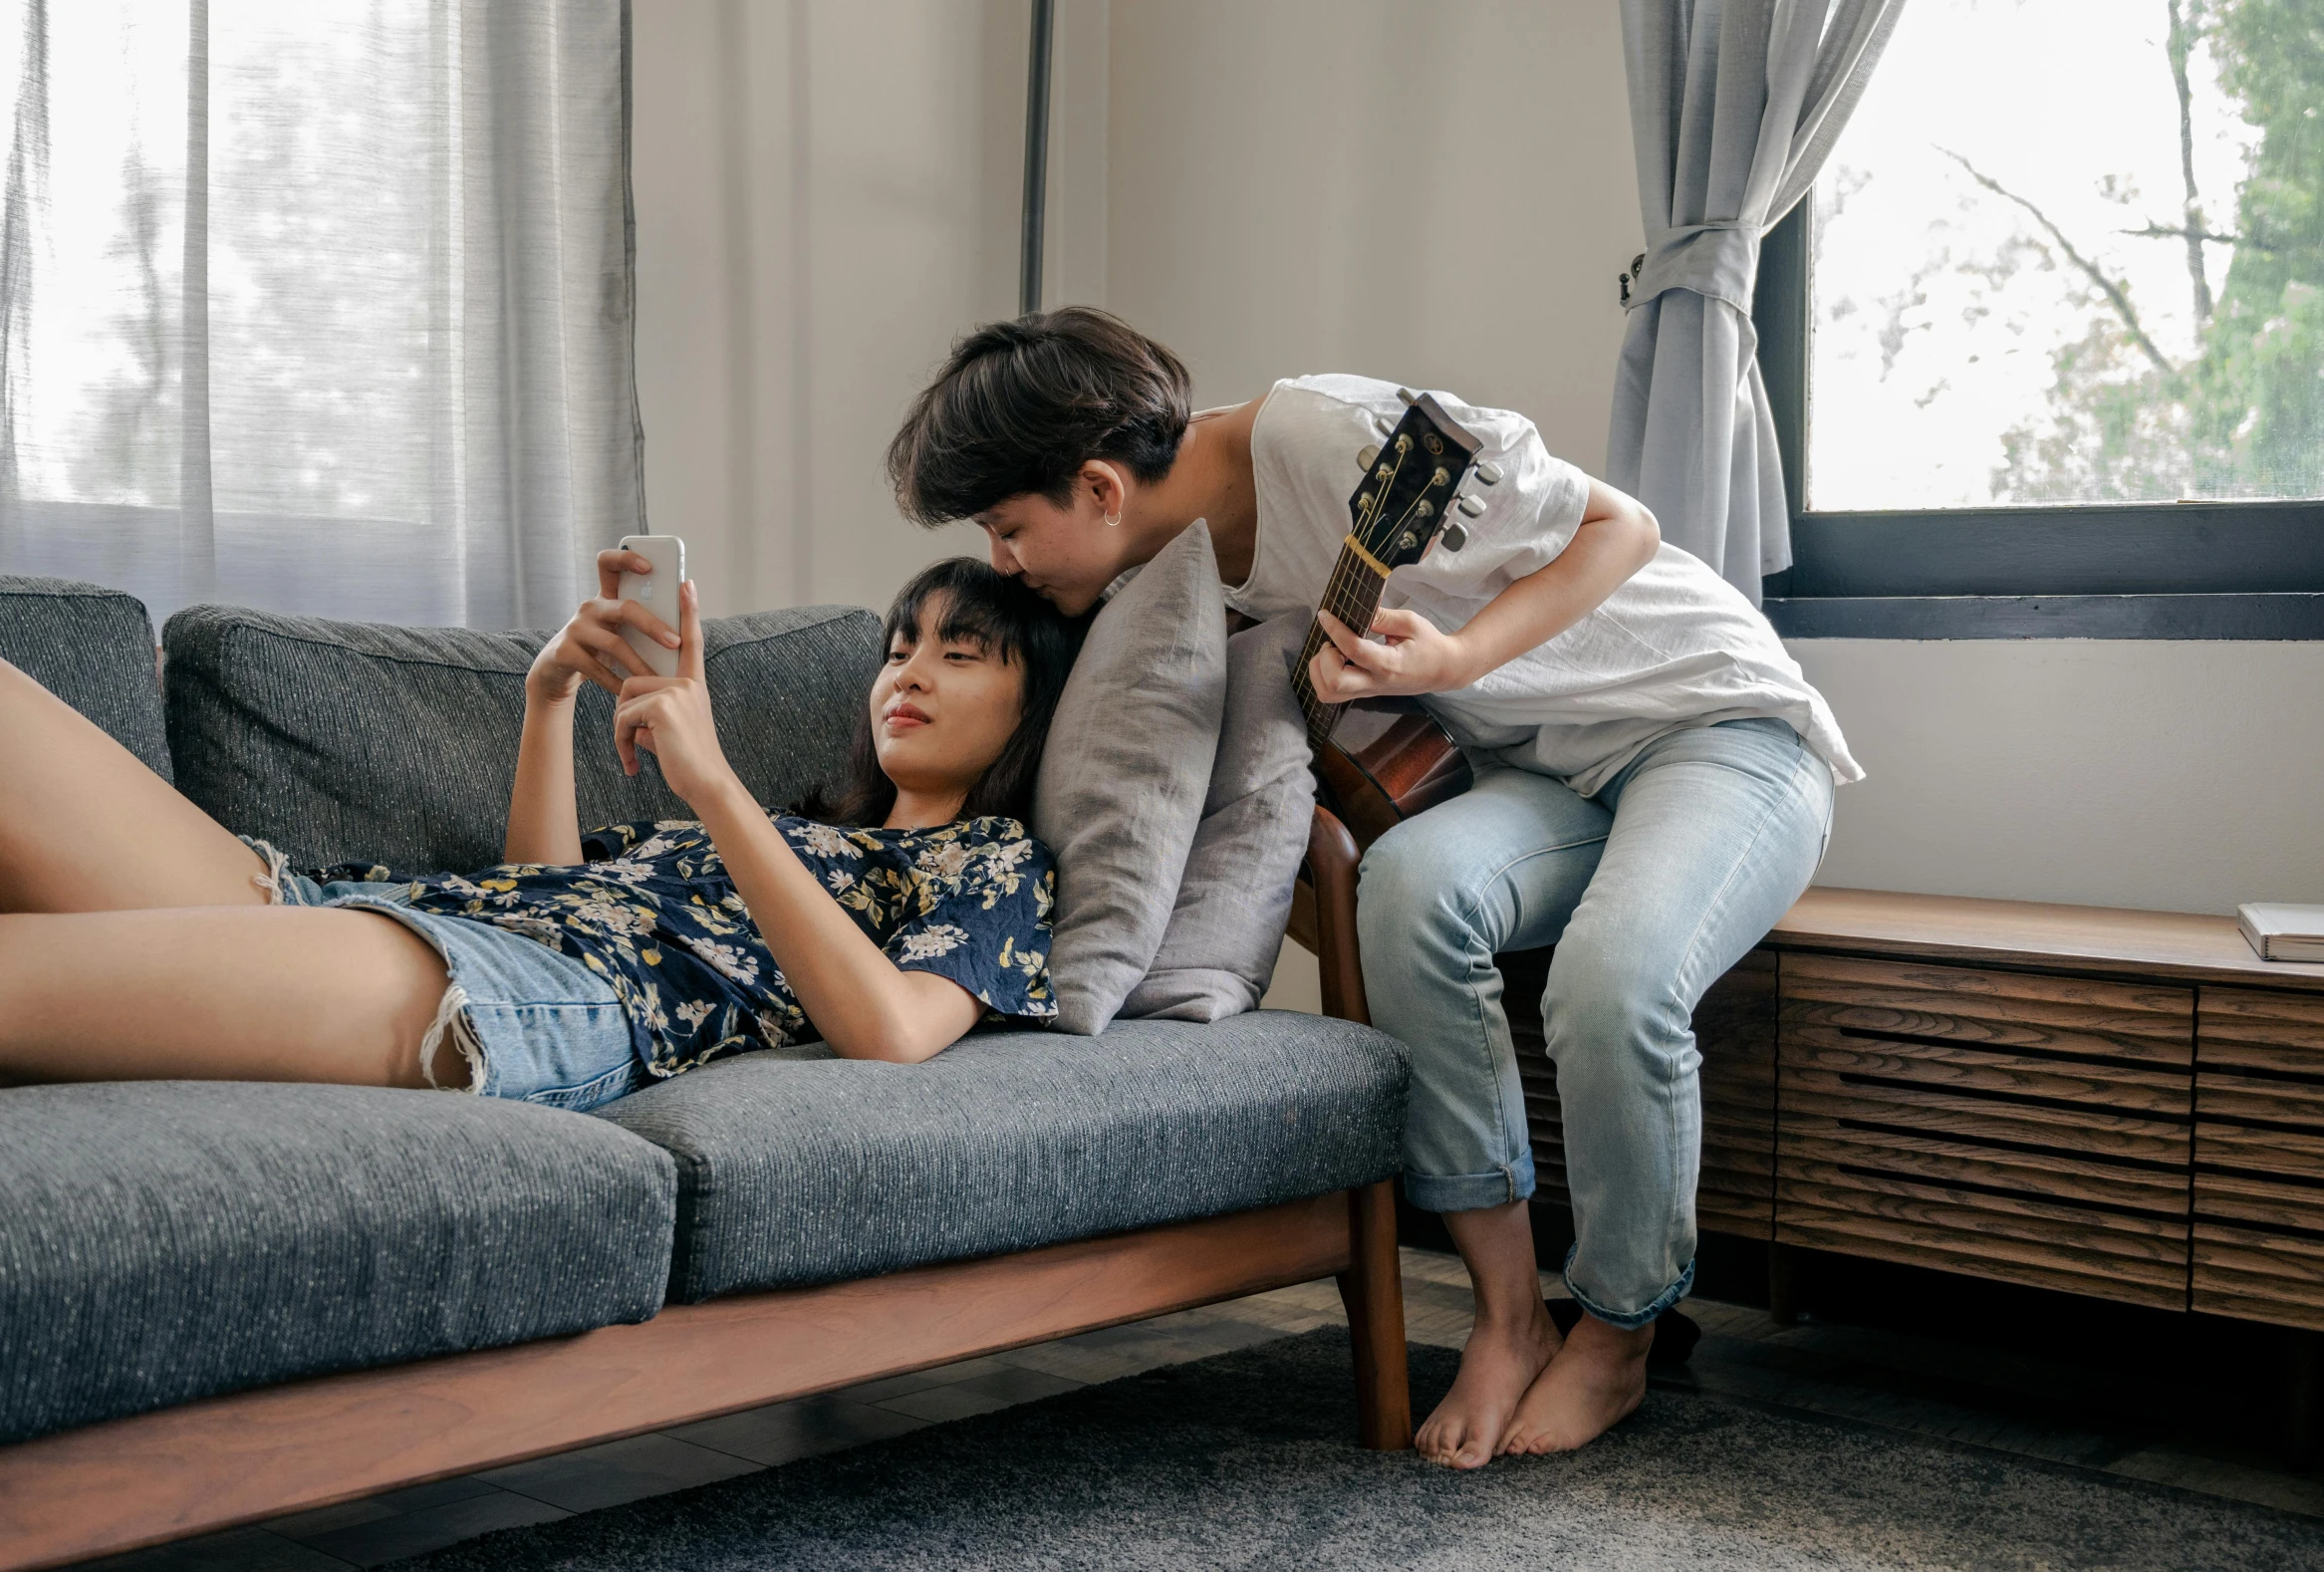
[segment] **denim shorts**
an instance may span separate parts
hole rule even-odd
[[[428,941],[446,965],[449,982],[439,1010],[420,1047],[422,1073],[432,1086],[434,1053],[447,1033],[459,1047],[471,1074],[464,1091],[583,1112],[625,1096],[650,1079],[634,1050],[629,1019],[608,982],[579,960],[526,936],[490,922],[408,909],[408,885],[356,882],[319,883],[286,867],[284,857],[265,842],[243,838],[269,866],[255,881],[281,905],[372,910],[396,919]]]

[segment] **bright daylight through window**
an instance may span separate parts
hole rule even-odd
[[[2223,499],[2312,498],[2324,493],[2324,0],[1915,0],[1814,192],[1805,495],[1810,510],[1830,512]]]
[[[340,603],[322,578],[450,555],[428,526],[446,516],[448,299],[457,286],[439,124],[450,79],[433,57],[445,48],[418,7],[389,7],[355,27],[329,9],[271,0],[222,7],[203,36],[207,69],[189,115],[187,9],[108,0],[8,12],[0,34],[0,95],[10,95],[6,174],[7,392],[0,440],[0,499],[9,569],[99,579],[137,591],[159,614],[214,592],[293,609]],[[210,517],[225,576],[179,571],[184,546],[180,510]],[[417,582],[376,612],[437,618],[460,610],[456,590]],[[189,121],[200,155],[188,176]]]

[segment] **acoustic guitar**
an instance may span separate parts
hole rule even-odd
[[[1462,518],[1481,514],[1483,503],[1458,488],[1471,478],[1488,487],[1502,478],[1497,466],[1476,460],[1481,441],[1451,418],[1431,396],[1400,391],[1408,408],[1378,448],[1366,447],[1358,456],[1365,474],[1350,499],[1351,527],[1326,585],[1321,607],[1359,635],[1370,629],[1388,576],[1395,568],[1420,561],[1431,547],[1458,552],[1467,540]],[[1322,800],[1347,827],[1360,853],[1395,824],[1468,789],[1471,771],[1449,736],[1415,698],[1382,698],[1330,704],[1315,693],[1309,663],[1330,641],[1319,621],[1312,624],[1291,680],[1306,719]]]

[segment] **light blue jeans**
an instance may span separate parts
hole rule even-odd
[[[1359,922],[1367,995],[1374,1024],[1410,1045],[1414,1075],[1404,1148],[1406,1191],[1417,1206],[1443,1213],[1502,1204],[1532,1194],[1535,1176],[1496,951],[1557,945],[1541,1007],[1564,1120],[1564,1149],[1576,1233],[1564,1280],[1582,1308],[1619,1328],[1646,1325],[1692,1285],[1701,1113],[1691,1012],[1705,989],[1760,940],[1808,886],[1828,838],[1833,788],[1828,766],[1780,719],[1749,719],[1666,733],[1589,800],[1552,778],[1504,766],[1482,769],[1471,791],[1397,826],[1373,845],[1360,870]]]

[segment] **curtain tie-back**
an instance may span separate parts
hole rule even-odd
[[[1728,304],[1747,319],[1750,315],[1761,236],[1760,227],[1742,220],[1721,220],[1674,227],[1653,241],[1634,277],[1625,305],[1632,310],[1672,289],[1681,289]]]

